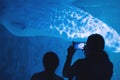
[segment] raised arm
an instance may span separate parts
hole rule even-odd
[[[64,77],[68,77],[70,79],[68,80],[72,80],[72,79],[74,76],[71,64],[73,55],[75,52],[75,50],[73,46],[70,46],[68,49],[68,53],[67,57],[63,70],[63,75]]]

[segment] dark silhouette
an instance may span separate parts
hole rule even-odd
[[[47,52],[44,57],[43,60],[44,65],[45,69],[45,71],[37,73],[33,75],[31,80],[63,80],[63,78],[55,74],[55,70],[57,67],[59,63],[59,60],[57,55],[53,52]]]
[[[102,36],[98,34],[93,34],[89,36],[87,40],[86,45],[84,47],[84,51],[85,57],[84,59],[80,59],[78,60],[71,66],[72,57],[74,54],[76,50],[75,50],[73,46],[71,46],[68,48],[68,52],[67,59],[65,63],[63,71],[63,75],[64,77],[68,77],[70,79],[68,80],[73,80],[74,77],[75,79],[76,80],[110,80],[112,76],[113,70],[113,65],[110,61],[107,54],[104,50],[104,46],[105,44],[104,40]]]

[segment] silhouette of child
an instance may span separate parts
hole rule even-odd
[[[55,71],[59,63],[59,60],[57,55],[53,52],[47,52],[44,56],[43,61],[45,69],[45,71],[37,73],[36,73],[33,75],[31,80],[62,80],[64,79],[56,74],[55,75]]]

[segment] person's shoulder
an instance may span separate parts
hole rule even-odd
[[[85,59],[78,59],[74,64],[75,66],[79,66],[84,64],[86,61]]]
[[[56,80],[65,80],[63,78],[57,75],[55,75]]]
[[[85,59],[79,59],[75,62],[78,63],[82,63],[86,61]]]
[[[36,80],[40,75],[41,77],[42,72],[38,72],[38,73],[33,74],[31,80]]]
[[[33,75],[34,76],[35,76],[43,74],[43,72],[38,72]]]

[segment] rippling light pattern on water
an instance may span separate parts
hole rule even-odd
[[[113,48],[115,52],[120,52],[120,42],[117,41],[120,41],[120,37],[118,33],[111,27],[105,24],[105,23],[98,19],[94,17],[88,13],[78,8],[71,6],[67,6],[62,7],[58,7],[49,9],[43,8],[41,10],[37,10],[32,8],[26,8],[26,13],[24,11],[25,18],[18,17],[18,21],[19,19],[23,22],[16,22],[16,19],[11,19],[14,21],[12,22],[5,20],[3,20],[2,23],[10,32],[18,36],[50,36],[62,38],[68,40],[74,40],[85,39],[91,34],[98,33],[102,35],[105,39],[106,43],[107,46]],[[19,11],[18,13],[16,12],[15,14],[22,13],[19,9]],[[56,34],[56,31],[60,33],[58,34]],[[32,11],[32,14],[27,14],[29,13],[27,12],[31,13]],[[47,12],[48,14],[43,14]],[[12,13],[13,15],[13,11],[11,11]],[[35,21],[34,19],[35,17]],[[41,11],[43,12],[40,12]],[[29,17],[26,17],[27,16]],[[16,27],[13,27],[14,26]]]
[[[110,27],[98,19],[94,17],[86,12],[85,12],[82,10],[75,8],[69,7],[69,9],[65,9],[61,11],[62,10],[58,11],[57,12],[53,22],[53,25],[51,25],[51,29],[55,29],[58,30],[61,35],[64,34],[66,34],[68,38],[74,38],[72,39],[82,38],[86,38],[91,34],[97,33],[102,35],[105,39],[107,47],[108,46],[116,49],[115,51],[119,52],[120,50],[120,42],[117,41],[120,41],[120,37],[118,33],[111,27]]]

